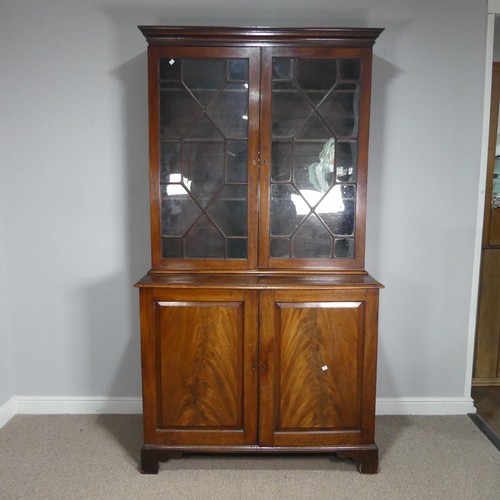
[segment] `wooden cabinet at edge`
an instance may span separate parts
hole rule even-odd
[[[378,470],[378,452],[374,439],[378,296],[380,285],[363,270],[371,55],[371,47],[380,30],[301,30],[141,27],[149,43],[150,107],[150,166],[153,269],[137,284],[140,291],[144,421],[144,439],[141,468],[144,473],[158,472],[158,462],[188,452],[274,453],[278,452],[334,453],[356,459],[362,472],[373,473]],[[206,176],[211,193],[198,183],[194,169],[197,154],[206,162],[223,165],[221,173]],[[249,123],[245,130],[222,110],[235,95],[237,112]],[[226,76],[207,78],[201,69],[218,66]],[[319,171],[327,146],[333,144],[331,163]],[[234,167],[233,151],[239,151],[247,170]],[[282,217],[285,202],[296,204],[292,216]],[[244,229],[237,228],[226,213],[235,213]],[[331,79],[319,75],[320,65],[325,65]],[[247,69],[235,61],[248,60]],[[184,220],[173,213],[185,211]],[[275,165],[288,163],[280,172]],[[331,209],[333,202],[343,207]],[[242,89],[249,90],[241,100]]]

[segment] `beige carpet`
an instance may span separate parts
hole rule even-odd
[[[500,499],[500,453],[475,426],[467,416],[441,417],[378,417],[377,422],[377,443],[380,449],[381,470],[378,475],[360,475],[352,462],[324,456],[266,457],[185,456],[162,464],[159,475],[141,475],[137,469],[142,436],[140,416],[16,416],[0,432],[0,499],[166,499],[170,500],[213,499],[322,499],[403,499]]]

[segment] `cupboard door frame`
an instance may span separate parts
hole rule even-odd
[[[263,291],[261,297],[260,382],[259,444],[265,447],[310,446],[319,446],[369,445],[374,443],[374,424],[376,377],[377,328],[378,304],[378,290],[364,289],[355,290],[327,290],[316,291],[308,290],[287,290]],[[329,428],[313,427],[309,428],[280,429],[280,409],[283,371],[282,346],[282,331],[280,313],[280,305],[302,307],[343,307],[343,302],[346,307],[359,307],[361,315],[358,320],[355,343],[357,370],[355,375],[356,381],[357,395],[354,412],[358,417],[358,424],[347,428],[333,426]],[[343,332],[337,333],[333,336],[340,339]],[[309,365],[305,370],[313,370]],[[344,403],[340,399],[339,408]],[[319,370],[319,365],[313,369]]]
[[[235,445],[251,445],[257,442],[258,373],[256,369],[258,350],[258,291],[222,290],[204,290],[160,289],[150,288],[140,290],[141,310],[141,331],[144,425],[144,440],[149,445],[163,446],[196,445],[200,446]],[[181,417],[177,420],[181,423],[184,418],[185,424],[169,426],[161,423],[166,420],[162,415],[163,407],[173,403],[167,399],[172,391],[162,394],[165,373],[176,373],[165,369],[169,353],[168,346],[162,345],[162,338],[180,334],[186,337],[179,340],[180,347],[185,341],[188,355],[192,344],[202,335],[210,332],[189,332],[189,325],[179,325],[179,331],[162,332],[162,308],[192,307],[195,314],[196,308],[217,307],[233,309],[242,308],[237,323],[240,330],[235,333],[240,337],[239,352],[229,352],[239,358],[236,362],[240,370],[237,374],[237,392],[236,396],[239,413],[236,417],[239,425],[197,425],[189,421],[191,417]],[[217,372],[216,361],[222,365],[223,359],[213,357],[199,364],[196,358],[192,362],[202,370],[208,366],[213,377],[206,380],[200,377],[201,382],[181,380],[181,384],[188,384],[194,392],[198,392],[203,401],[208,404],[217,400],[216,389],[228,381],[223,378],[226,371]],[[213,318],[212,328],[221,327],[220,332],[232,325],[216,324],[222,318]],[[186,401],[187,411],[196,411],[198,407],[195,401]],[[174,357],[173,364],[182,367],[183,360],[175,357],[179,352],[171,352]],[[170,390],[177,385],[175,381],[170,384]],[[204,356],[205,352],[198,351],[198,356]],[[189,366],[186,370],[187,377],[189,373]]]
[[[262,48],[261,76],[260,125],[260,192],[259,237],[259,269],[287,269],[291,268],[312,269],[363,269],[365,257],[366,201],[370,107],[372,60],[371,48],[317,47],[271,46]],[[355,246],[354,258],[270,258],[270,210],[271,206],[270,191],[271,170],[272,104],[272,61],[276,57],[333,59],[344,58],[355,58],[361,60],[361,67],[359,101],[359,125],[356,185],[355,226],[354,232]]]
[[[149,138],[149,165],[152,265],[153,269],[198,270],[238,270],[255,269],[257,265],[257,235],[258,203],[259,107],[260,53],[257,47],[204,47],[182,46],[148,46]],[[160,162],[160,105],[159,64],[161,58],[239,58],[248,59],[248,86],[248,134],[247,167],[248,177],[247,200],[247,259],[223,259],[195,258],[171,259],[163,258],[162,253]]]

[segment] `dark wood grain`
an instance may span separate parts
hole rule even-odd
[[[376,377],[376,358],[378,290],[333,290],[269,290],[261,294],[261,329],[260,364],[266,368],[260,373],[260,444],[264,446],[322,446],[338,444],[373,444]]]
[[[141,471],[150,475],[158,472],[159,462],[188,453],[312,453],[335,454],[353,459],[364,474],[378,472],[378,449],[374,442],[378,298],[382,286],[364,270],[366,202],[372,52],[371,47],[382,30],[359,28],[247,28],[140,26],[148,42],[149,121],[152,269],[139,283],[144,425],[144,445],[141,452]],[[248,246],[247,259],[165,259],[162,253],[160,175],[160,107],[159,62],[161,58],[247,58],[249,66],[248,92],[247,208]],[[356,171],[355,258],[309,259],[279,259],[270,257],[270,200],[272,116],[272,62],[274,57],[361,60],[359,88],[359,125],[355,139],[358,145]]]
[[[157,289],[141,289],[141,313],[144,423],[145,443],[169,445],[182,444],[246,444],[255,442],[257,429],[257,374],[254,368],[257,362],[258,297],[255,291],[245,291]]]
[[[280,403],[278,423],[278,430],[333,429],[360,428],[359,418],[360,390],[358,386],[358,374],[360,369],[359,340],[363,333],[363,304],[358,302],[322,302],[320,303],[280,303],[276,305],[281,321],[279,334],[280,350],[279,397]]]
[[[241,389],[242,376],[243,350],[242,322],[243,306],[241,302],[230,303],[196,302],[157,302],[155,306],[158,310],[159,326],[160,391],[162,395],[160,429],[188,427],[213,427],[242,428],[243,423]]]

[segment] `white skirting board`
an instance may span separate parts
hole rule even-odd
[[[4,425],[14,416],[18,414],[117,414],[142,414],[142,399],[137,397],[45,397],[15,396],[0,408],[0,428]]]
[[[42,397],[14,396],[0,408],[0,428],[4,426],[11,418],[18,414],[142,414],[142,399],[138,397],[119,398],[95,397]],[[475,413],[475,408],[471,397],[455,398],[436,398],[381,398],[377,399],[376,411],[377,415],[455,415]]]
[[[476,408],[475,408],[471,397],[452,398],[448,397],[439,397],[425,398],[410,397],[406,398],[377,398],[376,405],[376,415],[459,415],[463,414],[476,413]]]

